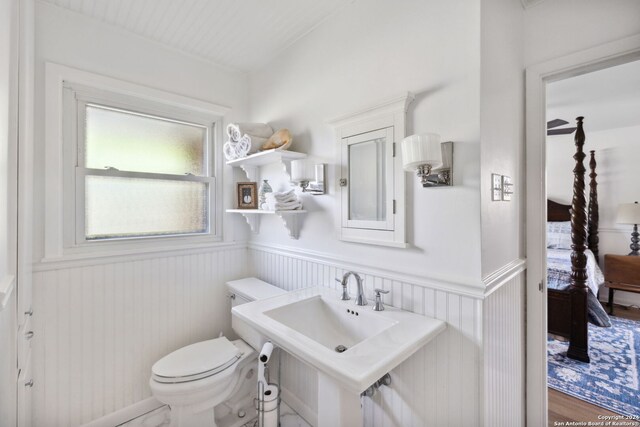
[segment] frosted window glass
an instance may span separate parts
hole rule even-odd
[[[382,138],[349,145],[349,220],[386,221],[385,160],[385,139]]]
[[[172,174],[182,175],[188,173],[201,176],[206,174],[205,152],[207,129],[200,126],[174,122],[160,118],[148,116],[87,104],[86,109],[85,167],[99,169],[110,167],[125,171]]]
[[[208,184],[200,182],[131,178],[92,176],[86,176],[85,231],[87,240],[154,235],[205,233],[208,229],[207,200]]]

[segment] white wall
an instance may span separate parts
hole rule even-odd
[[[329,195],[317,197],[304,196],[305,208],[309,210],[298,241],[290,241],[275,218],[264,219],[260,235],[253,239],[258,242],[308,249],[336,255],[360,264],[385,263],[405,273],[479,285],[480,273],[479,126],[480,86],[479,1],[434,2],[409,0],[401,2],[377,1],[352,3],[295,44],[262,69],[250,74],[251,118],[256,121],[268,121],[275,127],[288,127],[294,134],[294,143],[290,149],[308,153],[318,160],[328,163]],[[333,131],[326,121],[342,114],[351,112],[407,90],[417,94],[408,111],[408,134],[430,131],[440,133],[445,140],[455,141],[455,187],[435,190],[423,189],[412,175],[407,174],[407,209],[409,249],[393,249],[336,241],[336,151]]]
[[[250,77],[251,119],[292,129],[294,136],[293,150],[309,153],[313,158],[329,163],[329,195],[316,197],[302,196],[307,210],[299,241],[290,240],[277,220],[263,220],[260,234],[252,237],[252,262],[258,276],[287,289],[310,285],[333,286],[333,278],[352,268],[365,273],[365,292],[370,296],[374,286],[391,289],[392,293],[384,300],[391,305],[448,320],[450,330],[393,372],[394,384],[365,405],[366,425],[519,425],[524,416],[522,275],[501,280],[502,288],[483,300],[484,284],[480,279],[519,258],[521,251],[521,200],[517,195],[513,202],[491,205],[480,193],[492,170],[509,175],[518,183],[522,173],[523,129],[523,100],[522,7],[518,1],[488,0],[481,2],[376,1],[352,3]],[[409,249],[393,249],[339,242],[335,235],[337,199],[335,180],[336,143],[326,120],[406,90],[418,94],[408,113],[408,134],[432,131],[455,143],[454,188],[431,190],[420,187],[412,175],[407,175],[408,191],[407,197]],[[311,373],[290,359],[284,387],[301,401],[302,412],[314,412]],[[262,168],[263,177],[271,179],[275,190],[286,188],[278,167]],[[472,284],[479,292],[475,298],[459,294],[445,282]],[[509,396],[509,404],[496,404],[494,396]],[[497,363],[482,365],[485,357]]]
[[[616,223],[616,215],[619,204],[640,201],[640,187],[638,183],[638,160],[640,156],[640,146],[637,142],[640,126],[636,126],[593,132],[586,131],[585,150],[596,150],[599,211],[599,241],[601,267],[605,254],[629,254],[631,226],[620,225]],[[575,152],[573,135],[547,137],[547,187],[548,197],[555,201],[570,204],[572,198],[573,168],[575,163],[572,157]],[[640,307],[640,295],[623,292],[616,292],[616,301],[625,304],[634,304]],[[601,299],[607,300],[608,294],[605,289],[601,293]]]
[[[9,168],[10,144],[10,121],[12,73],[12,67],[15,62],[13,57],[14,49],[12,45],[15,40],[13,32],[12,20],[14,17],[13,10],[16,6],[15,1],[3,1],[0,5],[0,27],[2,31],[0,39],[0,207],[0,263],[0,280],[2,280],[8,272],[9,219],[11,214],[10,209],[15,208],[9,201],[9,185],[15,184],[15,180],[9,175],[14,168]]]
[[[151,364],[158,358],[182,345],[215,336],[221,331],[230,332],[228,303],[224,295],[224,281],[244,276],[245,248],[209,248],[205,250],[171,252],[122,258],[98,259],[80,262],[41,263],[44,229],[44,127],[44,62],[52,62],[233,108],[227,120],[247,118],[248,89],[246,75],[226,70],[134,35],[57,7],[38,2],[36,6],[35,89],[36,116],[34,170],[34,251],[35,271],[33,285],[34,314],[33,365],[35,383],[33,405],[34,426],[76,426],[149,397],[148,380]],[[246,240],[246,231],[239,218],[225,218],[224,231],[227,239]],[[231,171],[226,167],[224,181],[226,186],[225,197],[229,207],[233,196]]]
[[[481,106],[480,110],[481,124],[481,173],[482,237],[482,276],[486,277],[510,262],[520,258],[523,253],[523,234],[524,170],[523,166],[524,138],[524,110],[523,33],[522,29],[524,12],[521,5],[512,0],[482,0],[481,50]],[[511,176],[515,192],[511,201],[491,201],[491,173]]]
[[[38,2],[36,12],[36,123],[42,124],[44,115],[44,62],[51,62],[198,99],[233,108],[226,119],[231,121],[246,117],[248,97],[246,75],[232,72],[182,54],[164,46],[73,12],[48,4]],[[38,125],[35,130],[35,157],[34,168],[36,172],[34,194],[35,205],[34,244],[34,257],[36,262],[42,258],[44,214],[43,176],[37,172],[44,170],[44,126]],[[225,235],[245,239],[244,227],[236,227],[241,221],[229,215],[226,220]],[[232,188],[231,170],[225,168],[225,181],[227,188]],[[226,191],[226,204],[231,207],[232,191]]]
[[[15,88],[17,63],[17,12],[18,2],[14,0],[0,2],[0,419],[0,423],[10,426],[15,425],[17,417],[17,358],[16,341],[17,323],[15,290],[9,295],[4,295],[8,285],[14,288],[15,264],[15,247],[17,206],[15,198],[16,176],[17,171],[15,154],[17,148],[15,126],[15,116],[17,105]]]
[[[517,180],[522,114],[506,106],[521,105],[518,42],[504,42],[505,37],[518,40],[519,2],[433,1],[407,0],[402,2],[378,1],[352,3],[258,71],[245,78],[56,7],[38,3],[36,43],[36,122],[42,123],[44,61],[49,61],[234,107],[231,118],[267,121],[278,127],[290,127],[295,137],[291,149],[309,153],[329,165],[330,194],[318,197],[303,196],[308,211],[299,240],[290,240],[277,218],[264,218],[260,234],[252,240],[267,245],[265,253],[282,247],[305,252],[310,263],[294,258],[255,266],[260,277],[286,288],[309,284],[328,284],[341,272],[320,261],[323,256],[355,266],[375,266],[388,271],[367,278],[368,295],[375,284],[392,287],[391,304],[448,320],[450,329],[435,345],[424,349],[397,370],[395,387],[366,407],[367,419],[376,424],[415,425],[478,425],[485,416],[500,416],[501,409],[485,412],[483,393],[503,392],[509,388],[501,378],[485,387],[484,382],[495,373],[482,370],[483,348],[483,275],[518,257],[518,201],[495,208],[481,204],[481,138],[489,153],[505,152],[501,166]],[[81,265],[38,266],[34,282],[35,325],[38,338],[34,343],[34,415],[37,425],[78,425],[149,396],[145,376],[154,357],[167,350],[225,329],[220,313],[228,313],[220,292],[224,279],[246,273],[222,268],[245,256],[238,252],[234,258],[224,259],[214,283],[205,280],[215,273],[200,254]],[[335,239],[335,144],[332,130],[324,121],[409,89],[417,95],[408,112],[408,134],[431,131],[455,142],[454,188],[424,190],[411,175],[407,175],[409,249],[392,249],[340,242]],[[179,319],[187,316],[192,304],[211,301],[207,312],[189,318],[203,329],[185,329],[186,321],[165,338],[159,326],[142,315],[160,316],[164,312],[141,296],[156,290],[156,266],[182,263],[162,283],[168,295],[181,296],[170,312]],[[41,174],[35,175],[35,259],[41,256],[44,211]],[[121,301],[136,301],[143,307],[130,330],[111,322],[120,321]],[[154,342],[142,341],[147,352],[134,353],[126,365],[116,357],[149,335],[159,337]],[[481,209],[502,218],[509,228],[498,230],[498,222],[482,223]],[[450,282],[477,287],[474,296],[447,289]],[[518,310],[486,319],[500,325],[505,319],[520,319]],[[266,178],[274,176],[274,189],[284,184],[274,168],[262,170]],[[43,153],[43,128],[36,128],[36,153]],[[481,239],[481,228],[498,233],[486,242]],[[509,342],[518,345],[518,328],[513,328]],[[505,127],[497,127],[503,114],[512,119]],[[35,171],[43,170],[43,158],[35,157]],[[298,271],[288,284],[281,278],[293,271]],[[506,78],[504,91],[493,92],[499,83]],[[508,52],[503,56],[493,43],[498,43]],[[234,192],[227,190],[227,204],[231,204]],[[507,248],[492,250],[508,240]],[[520,412],[516,407],[511,413],[515,420]],[[489,254],[485,265],[480,251]],[[494,168],[493,156],[485,167]],[[245,225],[234,235],[243,236]],[[511,303],[500,298],[498,306]],[[198,273],[184,277],[188,270]],[[55,295],[56,305],[48,304]]]
[[[525,11],[524,31],[525,35],[524,42],[525,62],[527,66],[606,43],[640,33],[640,2],[633,0],[617,0],[613,3],[606,4],[599,0],[555,0],[551,1],[543,1]]]

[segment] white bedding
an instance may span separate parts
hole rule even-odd
[[[572,250],[547,248],[547,254],[548,268],[550,277],[548,279],[548,287],[561,290],[569,286],[570,282],[571,266],[571,261],[570,257]],[[584,252],[587,257],[587,285],[596,297],[600,288],[604,283],[604,277],[602,272],[597,264],[593,253],[588,249]],[[552,280],[557,283],[551,284]]]

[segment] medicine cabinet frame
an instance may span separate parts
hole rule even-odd
[[[402,159],[400,151],[400,143],[406,134],[406,114],[408,106],[414,98],[413,94],[408,92],[352,113],[330,120],[329,124],[334,127],[336,139],[336,165],[338,205],[336,212],[337,236],[343,241],[403,248],[407,247],[406,228],[406,196],[405,191],[406,177],[402,165]],[[379,186],[385,186],[383,209],[385,216],[379,220],[351,219],[350,202],[350,170],[349,165],[350,147],[361,142],[373,142],[381,139],[385,141],[380,153],[385,158],[384,178],[379,179]]]

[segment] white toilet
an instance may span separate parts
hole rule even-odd
[[[257,388],[257,352],[241,339],[230,341],[225,337],[195,343],[179,349],[162,358],[153,365],[150,387],[154,397],[171,408],[171,427],[229,427],[243,424],[254,415],[253,402]],[[286,291],[255,278],[247,278],[226,283],[233,306],[286,293]]]

